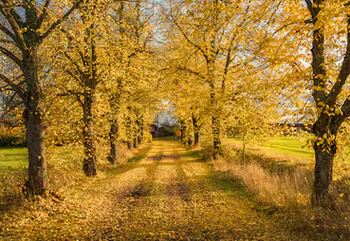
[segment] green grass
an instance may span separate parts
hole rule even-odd
[[[25,148],[0,148],[0,169],[21,169],[26,167],[28,158],[27,149]]]
[[[275,137],[271,137],[267,139],[264,143],[248,143],[247,148],[251,150],[257,150],[268,156],[284,156],[288,158],[295,159],[312,160],[314,156],[314,152],[312,148],[311,148],[306,145],[307,139],[306,137],[296,137],[280,136]],[[242,146],[242,141],[234,138],[231,138],[226,141],[229,144],[234,144],[240,147]]]
[[[263,150],[267,152],[267,154],[272,153],[281,154],[287,156],[306,159],[308,160],[313,158],[314,154],[314,153],[313,149],[312,149],[306,145],[306,138],[300,137],[302,138],[290,137],[273,137],[268,139],[266,143],[262,145],[263,149]]]
[[[257,154],[261,154],[269,157],[287,160],[291,163],[298,164],[302,164],[313,165],[314,161],[314,151],[312,147],[307,145],[308,137],[309,136],[303,135],[299,136],[280,136],[270,137],[264,140],[264,142],[248,142],[247,146],[247,152],[251,152]],[[345,147],[343,146],[338,148],[336,159],[338,161],[350,163],[350,153],[348,145]],[[229,145],[234,146],[234,149],[242,150],[242,140],[234,138],[230,138],[225,140],[225,144]]]
[[[273,137],[268,139],[265,143],[258,145],[258,148],[268,155],[280,154],[290,157],[303,158],[308,160],[313,158],[313,151],[310,147],[305,147],[306,142],[306,138],[284,137]],[[0,169],[8,168],[13,169],[21,169],[27,167],[27,160],[28,156],[26,148],[0,148]],[[144,158],[148,150],[145,150],[145,153],[140,153],[129,160],[131,162]],[[186,152],[186,155],[196,156],[199,153],[193,152]],[[230,139],[229,143],[232,141],[242,143],[238,140],[234,139]]]

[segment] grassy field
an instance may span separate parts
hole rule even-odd
[[[0,148],[0,169],[15,169],[24,168],[26,167],[28,162],[27,160],[28,156],[26,148]]]
[[[272,137],[268,139],[267,138],[266,142],[259,144],[254,144],[248,145],[248,149],[252,150],[257,149],[263,152],[267,155],[280,155],[291,158],[298,158],[308,160],[312,160],[314,153],[310,147],[306,147],[306,138],[284,137]],[[0,148],[0,169],[21,169],[27,167],[27,152],[26,148]],[[241,146],[241,141],[234,139],[229,139],[226,143],[234,143]]]
[[[312,148],[307,145],[307,137],[297,137],[279,136],[277,137],[272,137],[268,138],[262,142],[254,143],[248,143],[247,146],[248,151],[258,152],[258,153],[273,157],[281,157],[286,159],[299,160],[309,162],[313,160],[314,156],[314,152]],[[238,148],[242,148],[242,141],[234,138],[225,139],[225,143],[229,145],[234,145]]]
[[[251,142],[247,144],[247,151],[249,152],[268,157],[286,161],[296,164],[308,165],[313,166],[315,160],[314,151],[312,147],[308,143],[308,137],[306,136],[295,137],[289,136],[277,136],[275,137],[271,137],[262,140],[258,142]],[[350,164],[350,148],[348,147],[346,148],[342,147],[338,149],[338,154],[335,159],[335,165],[346,165]],[[232,145],[236,150],[241,150],[243,145],[241,140],[233,138],[229,138],[224,141],[224,144],[229,146]],[[341,149],[344,152],[339,152]]]
[[[262,145],[263,148],[266,153],[274,153],[281,154],[287,156],[301,158],[308,160],[313,159],[314,155],[314,152],[312,148],[307,146],[307,142],[306,138],[300,137],[302,138],[290,137],[272,137],[267,140],[267,142]]]

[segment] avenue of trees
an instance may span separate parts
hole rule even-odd
[[[75,142],[85,149],[81,167],[87,176],[96,176],[98,171],[96,150],[108,140],[109,154],[106,158],[113,165],[118,163],[120,145],[125,144],[129,149],[136,148],[148,139],[150,126],[163,99],[174,105],[179,127],[181,142],[189,146],[201,145],[210,148],[213,159],[218,159],[222,153],[222,141],[231,130],[244,139],[265,135],[283,119],[292,120],[296,116],[303,116],[302,120],[314,135],[313,144],[315,152],[315,177],[313,193],[311,199],[314,206],[330,207],[334,205],[334,199],[330,193],[334,157],[337,153],[337,141],[347,128],[346,121],[350,115],[350,103],[348,78],[350,74],[350,2],[343,0],[175,0],[162,1],[140,0],[66,0],[62,1],[12,0],[1,0],[0,5],[0,87],[3,94],[14,99],[21,112],[29,155],[28,178],[25,191],[29,196],[42,195],[48,190],[45,151],[45,145],[64,145]]]

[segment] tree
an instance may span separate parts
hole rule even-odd
[[[206,112],[210,118],[211,144],[213,151],[213,158],[216,159],[221,153],[221,144],[224,133],[224,119],[226,115],[225,110],[228,104],[235,100],[239,100],[238,95],[244,95],[245,90],[251,88],[256,84],[263,85],[264,78],[254,79],[250,76],[241,74],[245,72],[251,73],[253,69],[261,72],[259,60],[256,56],[265,38],[263,34],[266,24],[274,13],[274,1],[253,2],[211,0],[209,1],[173,1],[169,2],[165,9],[165,16],[171,24],[169,38],[173,45],[181,46],[177,53],[179,61],[172,63],[172,68],[196,78],[202,82],[197,88],[206,89],[206,96],[201,96],[201,101],[208,101]],[[183,43],[175,43],[181,41]]]
[[[106,74],[110,67],[110,62],[108,52],[108,45],[103,44],[107,39],[107,34],[108,30],[106,25],[105,14],[107,4],[105,0],[95,1],[84,0],[80,6],[79,10],[79,14],[62,28],[61,33],[64,36],[63,47],[60,52],[65,61],[62,61],[60,68],[63,72],[63,79],[67,80],[61,85],[62,91],[61,95],[72,97],[80,104],[82,119],[81,133],[85,156],[83,162],[83,171],[88,176],[95,176],[97,173],[96,140],[94,132],[95,116],[96,108],[96,96],[99,90],[98,89],[102,82],[106,81]]]
[[[112,165],[118,162],[118,139],[122,139],[122,124],[123,122],[127,130],[124,137],[128,147],[131,149],[142,143],[144,137],[145,111],[149,106],[139,103],[147,103],[153,88],[152,82],[154,79],[147,74],[152,72],[153,59],[152,52],[153,47],[151,43],[153,39],[153,10],[154,6],[151,2],[138,0],[136,1],[122,1],[113,3],[110,7],[112,11],[110,25],[114,34],[110,39],[109,43],[113,56],[110,57],[112,62],[111,80],[106,86],[109,95],[108,100],[111,110],[109,117],[110,129],[110,149],[109,160]]]
[[[301,86],[291,85],[304,91],[304,104],[309,106],[314,103],[312,111],[304,112],[305,117],[313,122],[311,130],[314,135],[313,147],[315,152],[315,179],[311,201],[312,205],[317,207],[334,208],[335,200],[329,191],[332,183],[334,157],[337,153],[339,130],[350,115],[350,100],[348,88],[348,79],[350,72],[350,35],[349,2],[344,0],[335,1],[317,0],[304,0],[302,1],[291,1],[281,4],[280,12],[284,12],[278,17],[279,27],[274,30],[279,33],[274,36],[275,47],[269,51],[280,49],[276,54],[269,53],[268,56],[277,56],[281,54],[284,58],[276,57],[274,63],[280,62],[286,64],[291,68],[297,66],[296,76],[292,76],[296,79],[298,75],[304,79],[305,85]],[[277,40],[276,35],[289,37],[281,37],[284,41]],[[311,48],[311,55],[306,54],[308,48]],[[293,95],[295,100],[300,97]],[[309,96],[314,101],[309,101]],[[310,61],[311,66],[307,65]]]
[[[44,130],[42,102],[44,89],[42,79],[40,79],[40,57],[38,53],[44,41],[64,20],[68,18],[79,5],[81,1],[77,0],[63,15],[51,23],[49,13],[51,10],[50,6],[51,0],[40,2],[33,0],[18,1],[14,0],[6,0],[0,2],[0,9],[2,22],[0,24],[0,29],[4,36],[1,40],[0,51],[10,61],[16,66],[18,72],[22,72],[19,76],[14,77],[10,75],[0,74],[1,81],[11,87],[21,98],[25,107],[24,115],[29,158],[28,179],[26,186],[26,191],[29,196],[44,194],[47,189],[46,172],[46,165],[44,151]]]
[[[346,86],[350,72],[350,26],[349,1],[338,1],[329,5],[325,0],[305,0],[306,5],[311,17],[311,22],[313,26],[312,45],[312,55],[313,89],[312,94],[316,104],[317,112],[317,118],[312,128],[315,138],[314,146],[316,163],[315,166],[315,176],[314,187],[312,197],[313,206],[334,207],[334,199],[329,191],[332,180],[333,162],[337,149],[337,135],[342,124],[350,115],[350,98],[347,93]],[[345,33],[345,43],[339,45],[345,47],[344,55],[335,76],[332,63],[327,61],[329,58],[327,51],[332,48],[326,41],[327,36],[331,38],[338,36],[339,32],[332,32],[337,28],[342,28]],[[339,26],[336,20],[337,18],[343,25]]]

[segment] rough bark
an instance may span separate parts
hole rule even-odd
[[[137,145],[141,145],[143,143],[144,135],[144,123],[143,116],[139,114],[137,117],[136,126],[137,124],[137,141],[136,139]]]
[[[126,144],[127,142],[127,148],[130,150],[132,150],[134,146],[133,145],[133,135],[131,127],[132,129],[132,122],[131,118],[128,112],[128,115],[126,117],[125,126],[127,131],[126,135],[127,133],[127,139]],[[129,111],[130,113],[130,110]]]
[[[212,109],[211,121],[212,127],[212,137],[213,159],[216,160],[222,152],[221,141],[221,125],[220,110],[218,101],[218,97],[216,91],[215,82],[215,64],[214,57],[212,57],[207,60],[207,77],[210,88],[210,98]],[[214,50],[214,44],[214,38],[211,42],[211,49]]]
[[[332,183],[333,167],[333,163],[334,159],[337,149],[336,137],[339,129],[344,120],[344,116],[341,114],[330,116],[326,113],[322,113],[314,124],[312,129],[315,136],[316,140],[314,144],[315,158],[315,167],[314,172],[315,176],[314,183],[314,187],[311,199],[312,205],[316,207],[319,206],[327,208],[334,208],[335,204],[334,197],[330,194],[329,190]],[[320,142],[317,140],[323,140]]]
[[[113,165],[115,165],[118,161],[118,146],[117,142],[118,136],[118,124],[116,120],[112,120],[110,126],[111,124],[109,136],[110,138],[110,153],[108,159],[109,162]]]
[[[131,140],[133,148],[137,148],[138,146],[137,140],[138,138],[138,129],[137,120],[138,119],[132,121],[132,123]],[[137,119],[137,114],[136,117]]]
[[[217,96],[216,96],[214,83],[211,80],[210,84],[211,90],[210,99],[211,97],[211,103],[213,107],[213,112],[211,117],[212,131],[212,138],[213,158],[214,160],[218,159],[219,155],[222,153],[221,140],[221,121],[219,113],[218,103]],[[213,73],[213,70],[210,71]],[[213,69],[213,67],[209,68]],[[211,79],[213,78],[212,76]]]
[[[133,145],[132,141],[127,141],[127,147],[130,151],[131,150],[133,149]]]
[[[183,120],[181,123],[180,133],[181,131],[180,136],[180,140],[182,144],[186,144],[186,137],[187,127],[185,122]]]
[[[123,91],[123,86],[122,79],[118,79],[117,82],[118,84],[116,93],[112,94],[112,95],[109,99],[110,104],[112,111],[112,115],[110,121],[110,131],[109,135],[110,139],[110,153],[108,158],[109,162],[113,165],[117,163],[118,163],[118,142],[119,132],[118,115],[120,111],[121,100]]]
[[[220,130],[221,132],[220,123],[220,118],[215,116],[212,116],[212,127],[213,145],[213,159],[215,160],[218,158],[222,151],[221,144],[221,139],[220,134],[221,136]]]
[[[137,148],[138,146],[138,138],[136,135],[133,140],[133,144],[134,148]]]
[[[335,202],[334,197],[330,194],[329,189],[332,182],[333,166],[333,160],[337,150],[336,143],[332,143],[325,145],[321,146],[316,143],[314,145],[316,163],[315,164],[315,168],[314,172],[315,176],[314,183],[314,187],[312,195],[312,206],[319,206],[329,208],[335,208]]]
[[[143,120],[142,123],[139,127],[139,133],[137,141],[139,145],[143,144],[144,140],[144,131]]]
[[[93,96],[91,93],[86,93],[84,97],[83,116],[84,114],[83,123],[84,121],[83,136],[83,141],[85,154],[85,158],[83,162],[83,168],[85,175],[90,176],[94,176],[97,174],[96,167],[96,150],[94,141],[93,126],[93,122],[92,118],[93,118],[92,112]]]
[[[187,144],[189,148],[192,148],[193,142],[193,137],[191,131],[190,133],[191,128],[189,128],[189,131],[187,140]]]
[[[26,184],[26,193],[28,196],[41,195],[45,194],[47,187],[47,172],[46,163],[44,155],[44,133],[42,119],[38,111],[31,109],[26,109],[25,114],[26,138],[27,142],[29,163],[28,174],[28,180]]]
[[[38,75],[38,69],[39,63],[37,55],[38,50],[37,45],[37,40],[35,35],[29,33],[25,35],[26,42],[32,46],[31,48],[24,52],[23,57],[24,73],[25,81],[27,85],[27,94],[25,102],[25,117],[26,137],[28,149],[29,164],[28,173],[28,180],[26,184],[26,192],[27,196],[42,195],[47,191],[47,176],[46,161],[44,155],[44,133],[42,112],[40,108],[42,100],[42,92]]]
[[[84,42],[82,43],[86,51],[83,57],[85,64],[90,68],[84,71],[81,71],[80,76],[84,83],[83,115],[83,121],[84,125],[83,130],[83,141],[85,153],[85,158],[83,162],[83,170],[86,176],[97,176],[97,166],[96,149],[94,141],[93,124],[93,107],[95,96],[95,94],[98,82],[97,66],[96,39],[95,40],[96,34],[95,23],[90,20],[88,16],[94,16],[96,8],[96,2],[84,1],[80,10],[83,24],[87,24],[87,21],[90,21],[87,26],[84,33]]]
[[[199,143],[199,131],[200,131],[198,122],[197,118],[193,115],[192,116],[192,121],[194,133],[194,144],[196,147]]]

